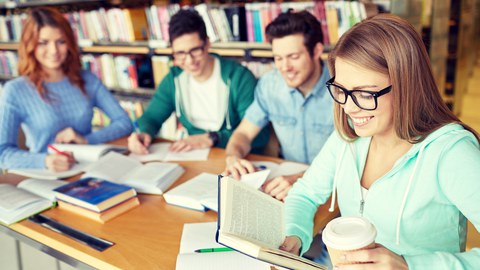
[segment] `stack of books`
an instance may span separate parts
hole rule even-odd
[[[116,217],[139,205],[140,204],[135,189],[125,185],[114,183],[100,178],[88,177],[67,184],[54,189],[54,192],[58,203],[58,207],[93,220],[103,223]]]

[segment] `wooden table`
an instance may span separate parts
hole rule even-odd
[[[212,211],[200,212],[167,204],[162,196],[139,194],[140,206],[104,224],[98,223],[57,208],[46,211],[45,215],[53,218],[69,226],[116,243],[117,244],[101,253],[71,239],[26,220],[3,228],[9,235],[15,236],[21,241],[27,239],[39,242],[36,247],[63,260],[68,263],[75,264],[75,260],[95,268],[104,269],[175,269],[176,259],[179,249],[181,236],[184,223],[217,221],[217,213]],[[176,186],[203,172],[213,173],[217,174],[222,172],[225,165],[225,150],[214,147],[210,152],[208,161],[200,161],[178,162],[186,171],[172,187]],[[319,208],[316,218],[315,226],[317,231],[336,215],[336,213],[328,213],[328,203],[323,207]],[[0,182],[7,182],[15,184],[25,178],[19,176],[7,174],[0,176]],[[265,160],[279,162],[283,160],[270,157],[254,155],[246,157],[251,160]],[[115,144],[125,144],[126,140],[117,140]]]

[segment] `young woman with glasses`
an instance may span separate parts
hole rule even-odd
[[[344,252],[341,257],[343,261],[334,269],[477,269],[480,264],[480,249],[475,248],[465,253],[466,223],[469,219],[479,230],[480,226],[480,155],[478,134],[459,120],[445,105],[433,78],[427,52],[420,36],[408,22],[394,15],[379,15],[358,24],[344,34],[329,56],[328,64],[332,78],[326,83],[332,97],[336,102],[334,112],[336,129],[303,177],[291,189],[285,203],[287,237],[281,248],[294,253],[302,253],[309,249],[312,238],[313,216],[318,206],[323,203],[332,195],[332,210],[337,201],[342,216],[364,216],[377,228],[376,245],[373,249]]]

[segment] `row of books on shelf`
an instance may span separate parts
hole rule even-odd
[[[219,5],[202,3],[193,7],[204,19],[209,37],[211,42],[228,42],[232,41],[267,42],[265,35],[265,27],[281,13],[291,9],[298,11],[307,10],[316,16],[320,22],[326,45],[335,44],[339,37],[354,24],[366,18],[368,10],[363,2],[355,1],[309,1],[305,2],[261,2],[238,4]],[[102,7],[97,10],[82,10],[65,13],[78,39],[80,44],[89,45],[93,42],[131,42],[145,40],[151,41],[150,47],[167,47],[169,38],[168,33],[168,26],[171,16],[181,9],[177,3],[169,5],[154,5],[143,8],[114,8],[106,9]],[[19,40],[23,23],[26,17],[25,13],[16,13],[14,14],[0,16],[0,41],[7,42],[14,42]]]
[[[10,51],[0,51],[0,74],[1,76],[10,77],[18,76],[18,69],[17,71],[18,65],[17,67],[18,61],[18,57],[17,53]]]
[[[89,70],[102,80],[105,85],[109,88],[133,89],[140,88],[154,88],[154,81],[152,69],[152,63],[148,57],[142,56],[132,56],[105,54],[97,55],[85,54],[80,57],[84,69]]]
[[[119,89],[127,91],[140,88],[153,91],[170,70],[172,62],[170,57],[157,55],[150,57],[143,56],[103,54],[99,55],[89,54],[82,54],[81,59],[83,68],[92,72],[109,88],[114,89]],[[0,51],[0,75],[7,79],[18,76],[18,54],[13,51]],[[241,61],[241,64],[249,68],[258,79],[265,73],[273,69],[274,65],[272,61]]]

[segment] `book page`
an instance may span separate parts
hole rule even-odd
[[[247,174],[242,175],[240,181],[254,188],[255,189],[260,189],[261,187],[267,179],[267,178],[271,172],[269,169],[266,169]]]
[[[90,163],[80,163],[74,165],[70,170],[61,172],[54,172],[47,169],[9,169],[8,172],[11,173],[20,175],[33,178],[42,179],[54,180],[55,179],[62,179],[70,177],[81,173],[87,169]]]
[[[0,210],[7,212],[12,212],[26,205],[40,200],[44,200],[44,199],[32,193],[22,189],[19,189],[11,185],[7,184],[0,184]]]
[[[95,177],[100,178],[114,182],[118,182],[123,183],[119,180],[138,167],[143,165],[138,161],[118,153],[114,152],[110,152],[97,161],[98,162],[92,163],[89,167],[87,171],[81,178],[90,177]]]
[[[283,203],[260,191],[256,190],[249,186],[230,177],[224,177],[221,181],[221,211],[220,215],[221,219],[220,231],[254,240],[268,247],[276,249],[283,243],[285,237],[284,232],[284,214]]]
[[[268,179],[272,179],[278,176],[291,175],[300,173],[306,171],[309,167],[309,165],[301,163],[293,162],[282,162],[275,171],[274,169],[268,177]]]
[[[214,174],[206,173],[202,173],[167,192],[164,196],[168,203],[170,203],[172,197],[175,202],[175,204],[186,207],[193,207],[190,205],[186,205],[191,201],[199,202],[195,204],[201,204],[203,200],[213,200],[214,205],[218,196],[218,175]],[[218,208],[213,205],[210,207]],[[184,201],[186,204],[183,204]]]
[[[151,162],[138,167],[130,172],[119,179],[119,181],[134,186],[153,187],[157,187],[161,182],[166,181],[170,181],[169,177],[173,171],[179,167],[179,164],[169,163]]]
[[[68,183],[67,181],[57,180],[52,180],[32,179],[26,179],[19,183],[17,187],[28,191],[42,197],[47,199],[53,202],[56,200],[53,190],[54,189]]]
[[[107,144],[98,144],[94,145],[88,144],[53,144],[54,147],[61,151],[65,151],[72,152],[76,160],[80,162],[80,163],[84,162],[88,162],[90,163],[96,161],[108,152],[111,151],[123,153],[128,149],[125,147]],[[48,151],[51,153],[52,151],[49,147]]]
[[[279,176],[290,175],[297,174],[305,171],[308,169],[309,165],[301,163],[287,161],[280,164],[268,161],[253,161],[252,164],[256,167],[258,168],[271,170],[270,174],[267,179],[269,180]]]

